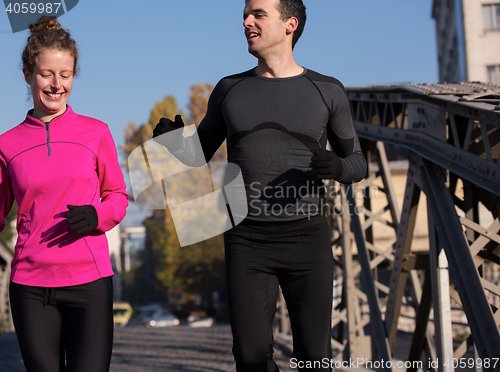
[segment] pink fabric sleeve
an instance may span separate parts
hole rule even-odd
[[[96,229],[103,232],[110,230],[123,220],[125,214],[129,196],[127,192],[123,174],[118,162],[116,147],[110,132],[106,129],[101,139],[98,151],[97,160],[97,169],[100,185],[100,194],[101,202],[95,205],[98,216],[98,225]]]

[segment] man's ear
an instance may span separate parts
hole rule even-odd
[[[286,30],[287,34],[291,34],[292,33],[297,29],[298,25],[298,19],[295,17],[291,17],[291,18],[287,20],[287,26]]]
[[[32,74],[27,71],[26,68],[23,67],[23,70],[22,70],[25,77],[25,80],[28,85],[31,85],[31,82]]]

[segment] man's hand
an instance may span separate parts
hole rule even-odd
[[[167,118],[161,118],[159,122],[156,126],[153,132],[153,139],[164,134],[184,127],[184,123],[180,115],[175,115],[175,122]],[[155,139],[155,141],[167,147],[177,144],[180,140],[182,136],[182,131],[178,131],[162,138],[161,142]]]
[[[344,170],[343,165],[339,157],[333,152],[323,149],[314,150],[314,154],[311,159],[310,167],[312,168],[312,172],[316,174],[319,179],[336,179],[342,175]]]
[[[67,222],[71,225],[71,230],[77,230],[77,233],[80,234],[87,232],[94,229],[98,226],[98,217],[97,212],[94,206],[90,205],[80,205],[82,206],[67,205],[69,212],[66,213]]]

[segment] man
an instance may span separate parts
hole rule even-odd
[[[326,371],[331,357],[331,324],[333,271],[334,267],[328,223],[322,212],[322,179],[330,178],[345,183],[357,182],[366,175],[366,165],[352,121],[349,104],[344,87],[336,79],[318,74],[296,64],[292,51],[303,30],[307,18],[302,0],[247,0],[244,9],[244,26],[249,52],[258,59],[257,67],[249,71],[222,79],[211,94],[206,115],[193,137],[184,138],[178,135],[164,143],[174,155],[187,164],[195,166],[209,160],[227,137],[228,161],[241,167],[247,195],[248,215],[242,223],[225,233],[226,271],[229,313],[233,336],[233,351],[237,371],[279,371],[273,356],[273,324],[279,285],[286,300],[292,326],[294,353],[299,366],[308,366],[307,370]],[[184,125],[178,115],[174,121],[163,118],[154,130],[154,138]],[[197,135],[204,153],[197,152],[194,145]],[[325,151],[328,139],[333,151]]]

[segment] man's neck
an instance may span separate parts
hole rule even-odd
[[[263,77],[272,78],[282,78],[296,76],[301,74],[304,70],[304,68],[297,65],[294,60],[293,55],[288,58],[274,58],[270,59],[258,58],[258,65],[256,69],[256,74]]]

